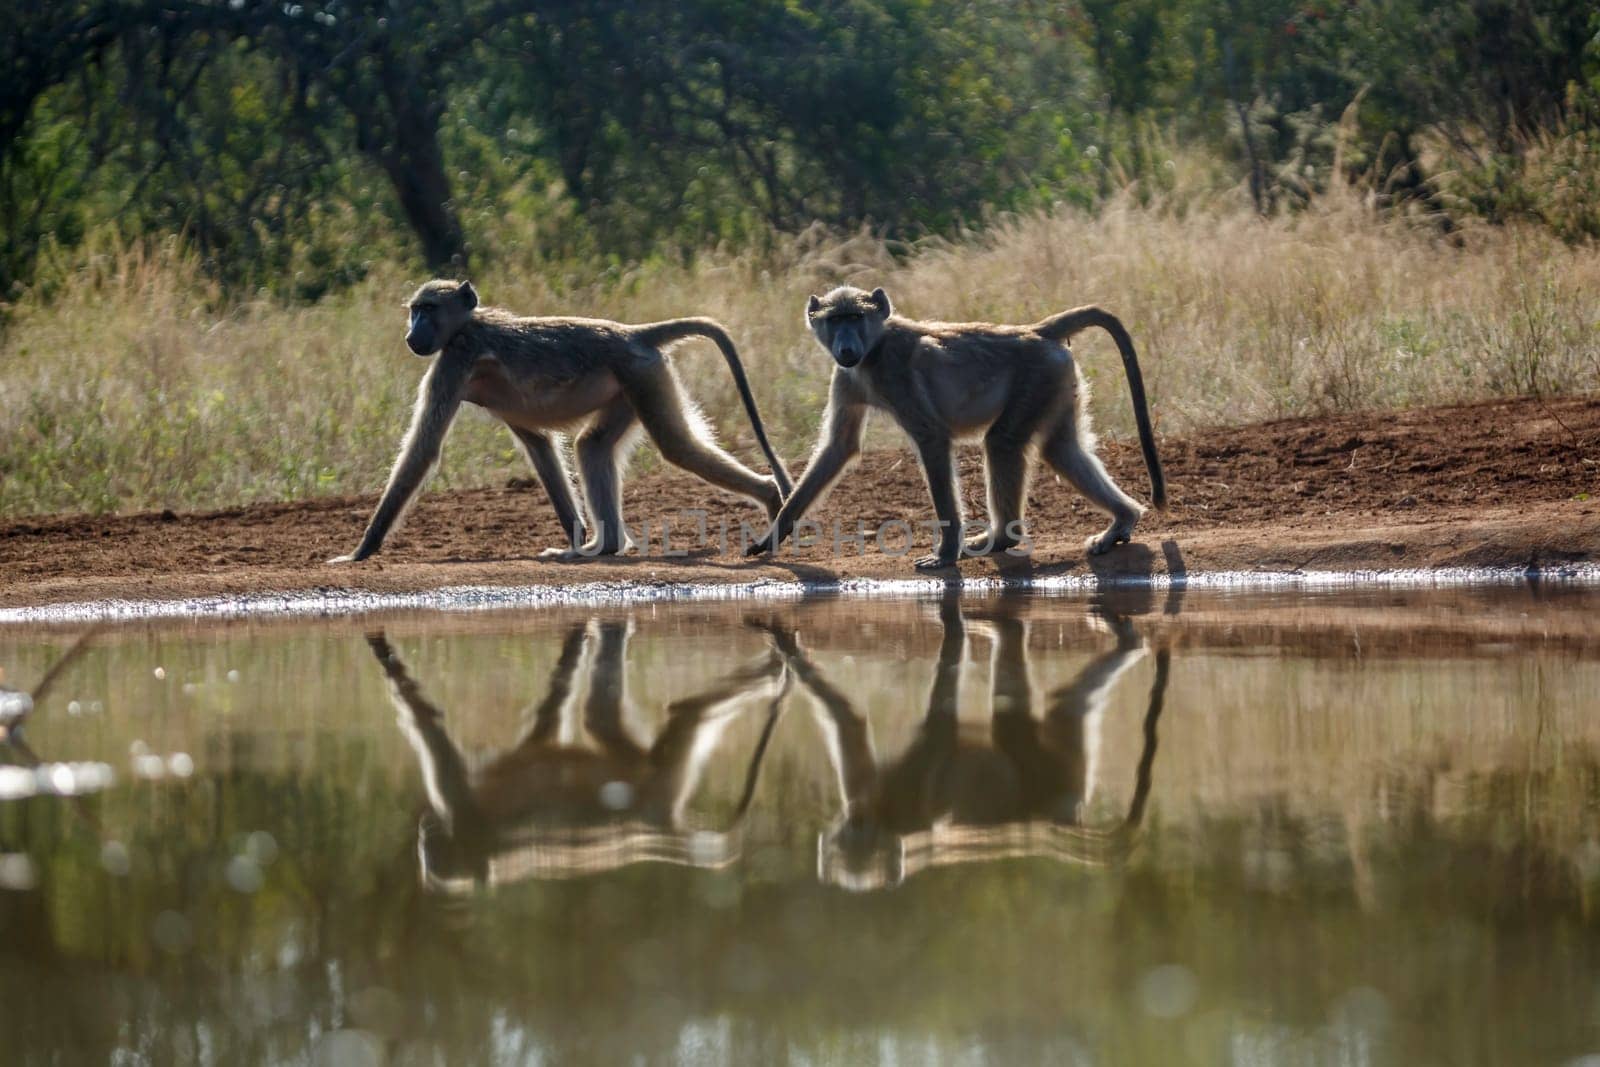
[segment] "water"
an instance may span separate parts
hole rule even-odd
[[[963,1062],[1357,1064],[1571,1063],[1600,1052],[1600,708],[1600,592],[1528,587],[1484,590],[804,601],[326,620],[114,627],[0,630],[0,722],[0,1045],[5,1063]]]

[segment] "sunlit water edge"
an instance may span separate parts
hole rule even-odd
[[[1203,590],[1250,592],[1506,587],[1537,584],[1570,587],[1600,586],[1600,563],[1549,566],[1416,568],[1395,570],[1315,571],[1228,571],[1142,576],[1067,575],[1043,577],[979,577],[784,581],[772,579],[733,583],[700,583],[615,581],[569,584],[450,586],[404,594],[342,589],[315,589],[276,593],[161,599],[108,599],[0,609],[0,626],[175,619],[215,619],[348,616],[395,610],[469,612],[542,607],[613,607],[664,602],[787,601],[815,595],[842,595],[866,598],[914,597],[941,592],[955,585],[973,594],[1009,591],[1044,593],[1087,593],[1102,589]]]

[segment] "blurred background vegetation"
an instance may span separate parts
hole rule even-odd
[[[584,312],[622,318],[712,313],[738,328],[786,450],[803,449],[823,393],[797,321],[805,286],[890,279],[908,313],[1024,319],[1094,299],[1128,317],[1161,384],[1158,423],[1166,430],[1296,412],[1508,393],[1589,390],[1600,384],[1600,328],[1584,289],[1600,272],[1600,15],[1590,0],[1073,0],[676,0],[429,0],[0,0],[0,485],[0,512],[214,503],[371,488],[388,462],[415,374],[397,374],[395,304],[428,274],[473,274],[489,299],[529,313]],[[738,436],[708,362],[694,386],[727,436]],[[498,438],[482,477],[499,478],[516,463]],[[1114,433],[1125,402],[1118,386],[1103,419]]]
[[[869,225],[892,239],[950,232],[991,212],[1064,202],[1089,207],[1131,183],[1168,187],[1174,147],[1203,153],[1220,184],[1244,183],[1262,213],[1302,204],[1339,178],[1361,177],[1385,199],[1419,203],[1448,227],[1459,214],[1539,220],[1569,239],[1600,234],[1600,152],[1594,144],[1600,87],[1600,14],[1589,0],[1130,0],[674,0],[592,0],[290,0],[2,0],[7,33],[0,68],[0,288],[11,294],[41,278],[41,260],[108,226],[124,237],[180,234],[224,283],[312,299],[369,271],[375,247],[415,258],[434,271],[492,263],[504,250],[500,219],[513,214],[535,224],[540,256],[622,262],[808,227]]]

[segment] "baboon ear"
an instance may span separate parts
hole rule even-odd
[[[807,308],[807,312],[808,318],[814,316],[821,309],[821,302],[819,297],[813,294],[809,298]]]
[[[466,310],[470,311],[475,309],[479,304],[479,298],[470,281],[464,281],[458,291],[460,297]]]
[[[892,315],[893,311],[889,296],[883,288],[879,287],[874,290],[871,295],[871,300],[879,307],[886,318]]]

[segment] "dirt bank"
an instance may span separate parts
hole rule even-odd
[[[1223,571],[1374,570],[1477,565],[1521,566],[1600,561],[1600,399],[1501,402],[1380,414],[1285,420],[1162,442],[1172,502],[1169,512],[1146,516],[1137,543],[1090,561],[1081,546],[1100,521],[1070,488],[1045,475],[1028,494],[1036,548],[1031,561],[979,560],[962,564],[964,575],[1137,575]],[[911,577],[910,557],[882,554],[869,536],[865,554],[834,554],[830,545],[787,551],[775,562],[747,562],[736,555],[738,519],[757,520],[752,510],[673,470],[633,479],[625,497],[630,523],[653,523],[651,556],[568,564],[538,561],[537,551],[560,541],[555,521],[537,486],[425,494],[379,558],[335,569],[322,562],[356,544],[374,499],[340,498],[202,513],[38,518],[0,524],[0,608],[104,598],[152,598],[336,588],[380,592],[414,591],[454,585],[550,585],[596,581],[746,582],[755,580]],[[869,454],[815,515],[826,529],[930,518],[927,494],[910,454],[892,451]],[[1136,447],[1108,444],[1105,458],[1120,482],[1138,497],[1148,492]],[[696,545],[690,512],[701,507],[733,524],[729,553]],[[982,515],[983,484],[978,454],[963,454],[962,474],[968,514]],[[671,522],[675,559],[660,554],[659,523]]]

